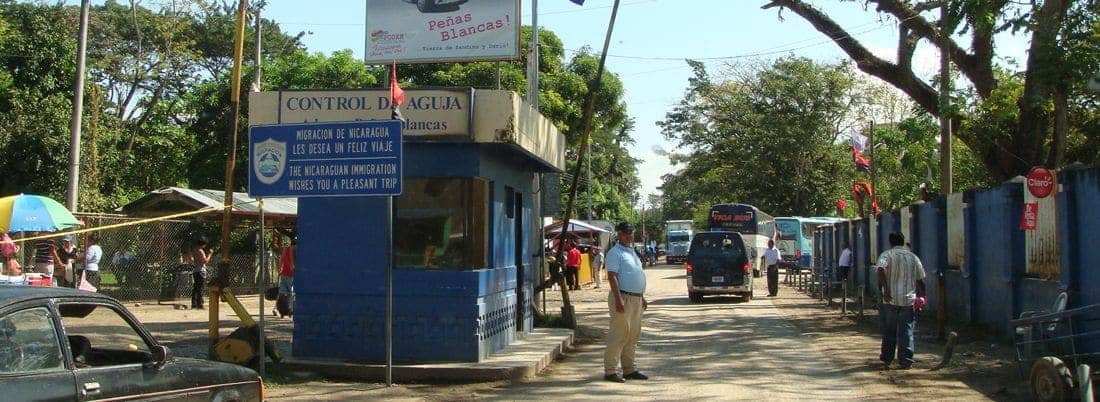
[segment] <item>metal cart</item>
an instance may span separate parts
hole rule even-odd
[[[1092,384],[1096,379],[1090,368],[1100,362],[1100,304],[1045,314],[1026,315],[1009,323],[1014,332],[1014,345],[1020,373],[1023,377],[1029,363],[1031,370],[1026,374],[1034,401],[1054,401],[1069,400],[1075,397],[1085,401],[1093,401]]]

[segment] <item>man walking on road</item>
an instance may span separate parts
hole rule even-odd
[[[644,297],[646,286],[646,279],[640,259],[631,247],[633,243],[633,226],[627,222],[621,222],[616,227],[618,243],[608,250],[605,262],[610,290],[608,300],[610,316],[610,326],[607,338],[607,347],[604,357],[604,378],[608,381],[622,383],[627,379],[638,380],[647,380],[647,376],[638,371],[635,362],[636,345],[641,333],[642,312],[647,308],[647,302]]]
[[[775,297],[778,293],[778,266],[781,256],[779,250],[775,247],[774,240],[768,239],[768,249],[766,250],[761,258],[766,268],[769,297]]]
[[[880,322],[882,335],[880,359],[887,369],[896,357],[899,369],[909,369],[913,363],[914,348],[915,310],[922,307],[925,293],[924,279],[925,273],[920,259],[904,246],[905,240],[903,235],[897,232],[889,234],[889,241],[892,247],[880,255],[876,268],[879,282],[882,286],[883,303],[880,307]]]

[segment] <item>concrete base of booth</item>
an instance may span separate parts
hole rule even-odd
[[[538,328],[480,362],[443,363],[431,364],[394,365],[392,373],[394,381],[401,382],[478,382],[504,380],[517,380],[533,377],[555,360],[562,352],[572,346],[573,338],[573,331],[569,329],[549,328]],[[284,369],[313,372],[334,379],[365,381],[384,381],[386,365],[382,364],[369,364],[341,361],[288,358],[280,364]]]
[[[393,318],[393,360],[400,363],[479,362],[512,343],[516,337],[516,268],[510,267],[484,270],[453,271],[395,270],[394,277]],[[385,281],[379,280],[361,288],[358,293],[312,293],[315,287],[337,287],[335,283],[301,286],[306,290],[296,294],[294,340],[292,346],[292,356],[304,359],[332,359],[376,363],[385,361]],[[301,281],[318,281],[324,278],[309,277]]]

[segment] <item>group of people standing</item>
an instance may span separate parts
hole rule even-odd
[[[32,265],[26,268],[20,263],[17,254],[21,248],[5,233],[0,247],[5,269],[8,275],[17,275],[29,272],[44,274],[50,277],[52,286],[65,287],[78,287],[85,282],[92,287],[84,286],[85,290],[98,287],[100,278],[100,263],[103,257],[103,251],[99,244],[99,234],[93,233],[87,236],[87,248],[81,253],[76,246],[73,235],[64,235],[60,239],[50,238],[41,238],[32,243],[33,250]],[[32,232],[32,237],[41,235]],[[83,266],[82,270],[77,270],[79,265]]]

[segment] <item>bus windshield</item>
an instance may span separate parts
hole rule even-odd
[[[672,243],[675,242],[688,242],[689,240],[689,236],[685,234],[676,234],[672,235],[668,235],[668,242]]]
[[[778,238],[782,240],[797,240],[800,233],[800,229],[804,229],[808,226],[806,224],[800,225],[798,220],[794,219],[787,219],[777,218],[775,221],[779,231]],[[810,229],[811,233],[812,229]]]

